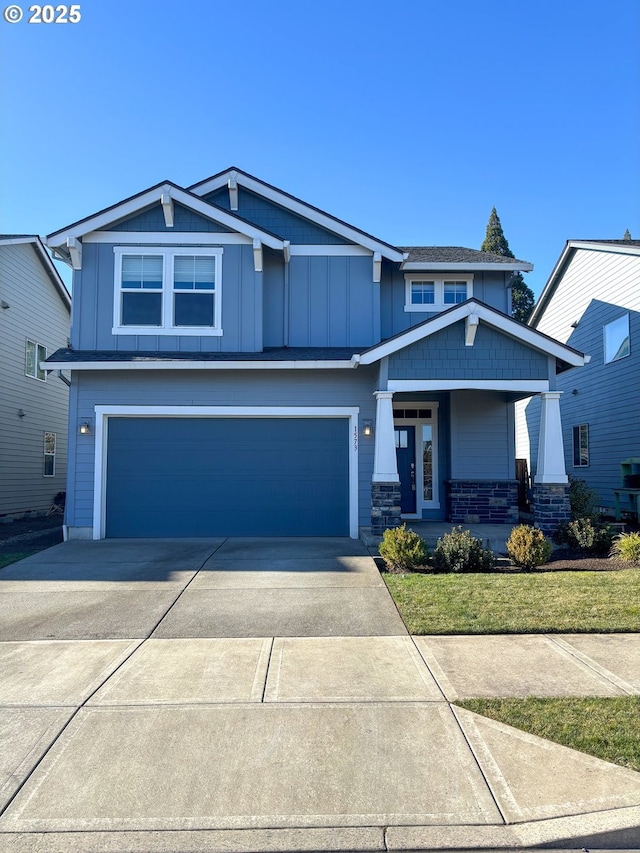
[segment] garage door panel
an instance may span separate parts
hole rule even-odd
[[[107,465],[107,536],[216,536],[349,535],[348,422],[345,418],[299,419],[261,418],[113,418],[109,419]]]

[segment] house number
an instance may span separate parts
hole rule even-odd
[[[353,432],[353,448],[357,453],[358,447],[358,430],[357,426],[355,426]]]

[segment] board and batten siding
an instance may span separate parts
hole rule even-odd
[[[613,489],[621,486],[620,463],[628,457],[640,457],[640,277],[640,256],[617,254],[614,247],[601,251],[579,249],[575,253],[536,328],[590,355],[592,360],[583,367],[567,371],[557,376],[557,389],[564,392],[560,400],[566,468],[568,474],[584,480],[599,493],[601,506],[611,509],[614,504]],[[630,356],[608,363],[604,362],[604,325],[627,313],[629,314],[630,335]],[[524,414],[519,416],[519,432],[528,434],[532,470],[536,469],[540,411],[540,399],[535,397],[521,405]],[[573,466],[573,427],[587,423],[589,430],[589,466]],[[521,438],[519,454],[525,444]]]
[[[383,273],[380,288],[381,339],[389,338],[425,321],[440,312],[416,311],[405,311],[406,284],[405,273],[383,263]],[[508,297],[507,284],[511,274],[488,271],[475,271],[473,275],[473,297],[495,309],[508,314]],[[411,276],[422,277],[426,280],[435,279],[443,275],[450,276],[456,274],[449,271],[439,273],[432,271],[422,273],[411,271]],[[465,278],[466,274],[461,270],[460,277]]]
[[[223,336],[161,335],[148,334],[142,335],[113,334],[114,316],[114,275],[115,265],[114,246],[119,245],[114,231],[114,244],[88,243],[84,246],[82,270],[74,273],[74,302],[71,341],[74,348],[84,350],[197,352],[253,352],[262,350],[263,319],[262,314],[262,273],[255,273],[252,245],[227,245],[223,246],[221,291]],[[141,251],[151,246],[131,246],[131,252]],[[212,235],[212,246],[216,239]]]
[[[359,419],[375,419],[375,399],[373,395],[377,373],[374,367],[355,370],[319,371],[296,370],[224,371],[189,371],[111,372],[108,377],[101,373],[82,372],[75,375],[72,390],[72,403],[79,419],[95,417],[94,405],[214,406],[295,407],[311,406],[328,407],[360,407]],[[66,523],[71,527],[89,528],[93,523],[95,431],[91,436],[74,435],[70,447],[76,479],[69,483],[69,499]],[[359,476],[358,483],[359,525],[370,525],[371,478],[373,467],[374,437],[363,437],[359,430]]]
[[[26,340],[46,346],[49,355],[59,348],[66,346],[69,332],[69,312],[56,290],[32,244],[0,245],[0,299],[10,307],[0,310],[0,359],[2,366],[0,382],[0,515],[20,514],[29,511],[44,511],[50,507],[57,492],[65,490],[67,458],[68,387],[53,373],[44,382],[25,375]],[[56,432],[55,477],[44,477],[44,432]]]

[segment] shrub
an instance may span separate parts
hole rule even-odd
[[[398,571],[408,571],[425,564],[428,558],[428,552],[424,540],[415,532],[406,528],[406,522],[402,526],[384,531],[383,538],[379,548],[380,554],[389,568]]]
[[[630,533],[622,533],[615,537],[611,550],[611,556],[616,557],[625,562],[640,564],[640,532],[632,532]]]
[[[568,523],[566,527],[566,540],[569,547],[601,554],[607,554],[611,547],[613,539],[613,531],[609,525],[595,522],[589,518],[579,518]]]
[[[539,529],[526,525],[515,526],[506,544],[507,552],[513,563],[526,571],[532,571],[535,567],[547,563],[552,551],[552,545]]]
[[[496,559],[491,551],[482,547],[482,541],[471,535],[470,531],[458,526],[438,540],[433,556],[434,567],[440,572],[481,572],[490,571],[496,566]]]
[[[569,497],[572,520],[584,518],[589,518],[595,521],[599,515],[599,497],[597,491],[589,487],[585,481],[579,478],[575,478],[569,475]]]

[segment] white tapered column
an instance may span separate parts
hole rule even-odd
[[[375,437],[373,482],[395,483],[399,481],[396,455],[392,400],[393,392],[385,391],[374,391],[377,403]]]
[[[559,402],[562,392],[554,391],[541,393],[541,414],[537,463],[537,469],[534,482],[540,484],[568,484],[568,478],[566,473],[560,410]]]

